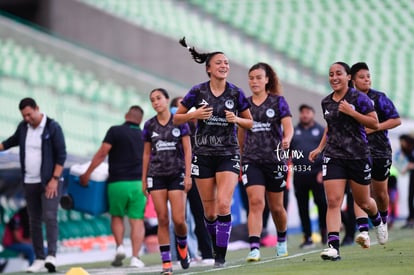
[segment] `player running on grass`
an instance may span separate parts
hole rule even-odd
[[[351,68],[351,78],[356,89],[366,94],[372,101],[379,120],[379,125],[378,129],[374,130],[366,128],[367,135],[372,164],[372,194],[377,203],[378,207],[384,227],[384,232],[383,237],[379,239],[379,244],[385,244],[388,239],[388,234],[387,225],[389,201],[388,190],[388,182],[392,161],[392,151],[388,135],[388,130],[396,127],[401,124],[401,120],[397,111],[391,100],[383,93],[371,88],[371,75],[367,64],[363,62],[355,63]],[[355,204],[355,213],[357,225],[360,232],[356,238],[356,242],[364,248],[369,248],[370,244],[370,238],[368,233],[369,227],[368,218],[366,213]]]
[[[248,100],[254,123],[252,128],[247,131],[239,127],[238,134],[242,156],[242,181],[247,193],[249,203],[248,224],[250,251],[246,259],[248,261],[260,261],[260,237],[262,230],[262,218],[266,198],[277,230],[278,240],[276,251],[276,256],[287,256],[287,214],[283,204],[284,198],[284,192],[286,188],[287,164],[288,157],[281,152],[288,149],[293,136],[293,127],[289,107],[285,99],[280,95],[281,89],[278,77],[270,65],[263,63],[257,63],[249,69],[249,85],[253,95]]]
[[[186,193],[191,187],[191,151],[190,132],[188,124],[183,124],[179,126],[172,125],[173,118],[169,108],[169,95],[165,89],[159,88],[151,91],[150,98],[153,108],[158,114],[146,122],[143,131],[144,146],[142,179],[143,185],[143,190],[151,193],[158,220],[158,240],[160,245],[160,249],[162,262],[162,274],[172,274],[172,267],[169,232],[168,201],[170,203],[176,238],[178,256],[183,269],[187,269],[190,264],[187,242],[187,226],[185,222],[186,197]]]
[[[341,225],[341,207],[347,182],[349,182],[355,201],[368,215],[375,228],[380,240],[385,230],[375,200],[370,197],[371,167],[370,155],[365,128],[378,129],[378,119],[373,104],[368,96],[352,88],[350,67],[345,63],[337,62],[330,66],[329,73],[329,81],[333,92],[323,99],[321,103],[324,117],[327,122],[327,126],[319,146],[309,154],[309,158],[312,162],[323,150],[323,162],[322,171],[328,207],[326,219],[328,235],[328,248],[322,251],[321,256],[323,260],[340,260],[339,245],[339,233]]]

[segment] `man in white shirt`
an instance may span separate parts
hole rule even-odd
[[[24,182],[25,197],[26,199],[30,221],[30,231],[36,256],[36,260],[27,270],[27,272],[40,272],[45,266],[49,272],[56,272],[56,257],[58,233],[57,211],[62,190],[62,185],[61,176],[66,158],[66,149],[65,142],[62,130],[58,123],[41,112],[34,99],[30,98],[25,98],[20,101],[19,106],[23,119],[19,124],[14,134],[0,144],[0,151],[8,149],[15,146],[19,146],[20,150],[20,161]],[[42,222],[44,221],[46,225],[47,249],[47,255],[46,257],[43,243]]]

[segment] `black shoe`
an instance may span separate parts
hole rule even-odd
[[[214,268],[221,268],[225,266],[225,260],[221,258],[216,258],[214,264]]]
[[[305,240],[299,247],[302,249],[307,249],[314,248],[315,246],[315,245],[312,240]]]
[[[188,248],[186,245],[184,248],[180,248],[178,244],[177,247],[177,254],[180,261],[180,263],[183,269],[188,269],[190,265],[190,260],[191,262],[188,252]]]
[[[354,238],[350,237],[351,236],[348,236],[344,237],[344,238],[341,243],[341,246],[346,246],[353,245],[354,243]]]
[[[401,229],[413,229],[414,227],[414,223],[412,222],[407,222],[406,224],[401,227]]]
[[[0,263],[0,273],[2,273],[2,272],[5,268],[7,266],[8,260],[3,261],[5,262]]]

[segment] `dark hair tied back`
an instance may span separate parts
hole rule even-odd
[[[200,53],[195,50],[195,47],[192,47],[188,46],[185,40],[185,37],[184,37],[178,41],[184,47],[188,49],[192,56],[195,61],[196,62],[200,64],[205,63],[210,54],[208,53]]]
[[[178,41],[184,47],[188,49],[192,56],[195,61],[196,62],[200,64],[206,63],[207,68],[209,65],[210,59],[217,54],[224,54],[223,52],[219,51],[212,52],[208,53],[200,53],[193,47],[188,46],[185,40],[185,37],[184,37]]]

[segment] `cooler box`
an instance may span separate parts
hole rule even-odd
[[[71,201],[69,204],[65,201],[65,208],[61,200],[62,207],[66,209],[71,209],[90,214],[94,216],[102,214],[108,211],[107,189],[108,165],[104,163],[97,167],[91,175],[91,177],[87,187],[80,185],[78,177],[84,173],[89,165],[89,163],[79,165],[73,165],[70,169],[69,175],[68,194],[68,198],[63,199]]]

